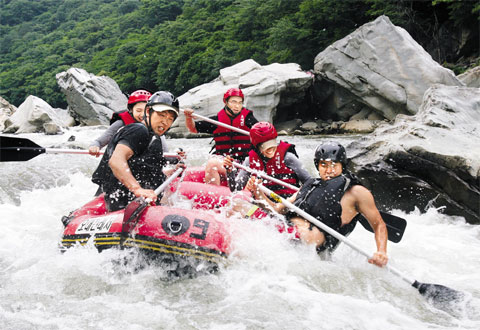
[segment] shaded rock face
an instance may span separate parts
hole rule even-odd
[[[5,128],[4,122],[17,110],[17,108],[9,103],[9,102],[0,96],[0,132],[2,132]]]
[[[5,121],[5,133],[32,133],[43,132],[49,134],[55,134],[62,133],[62,127],[73,126],[74,122],[73,118],[69,115],[67,111],[62,109],[55,109],[43,100],[35,96],[30,95],[19,107],[15,113],[10,118]]]
[[[337,96],[338,92],[333,94],[334,99],[340,98],[351,103],[355,100],[361,103],[390,120],[394,119],[397,114],[415,114],[422,102],[424,92],[435,83],[454,86],[464,86],[451,71],[442,67],[402,28],[393,25],[387,16],[381,16],[374,21],[365,24],[346,37],[337,41],[316,56],[314,63],[314,72],[321,81],[333,83],[334,87],[329,87],[333,91],[338,88],[343,95]],[[348,93],[353,100],[347,100]]]
[[[220,70],[220,76],[212,82],[195,87],[179,97],[180,108],[192,108],[201,115],[206,116],[216,115],[224,106],[223,99],[224,93],[230,88],[241,88],[245,96],[245,107],[253,111],[256,118],[260,121],[267,121],[272,122],[277,115],[278,106],[289,107],[303,101],[307,91],[313,81],[313,75],[302,71],[298,64],[274,64],[263,66],[250,59]],[[186,133],[184,118],[181,115],[170,131],[174,133]]]
[[[82,69],[76,68],[71,68],[67,71],[56,75],[57,82],[66,97],[68,105],[68,110],[78,123],[82,125],[92,125],[109,124],[109,121],[114,111],[126,110],[127,98],[121,91],[117,83],[112,79],[106,76],[95,76]]]
[[[378,203],[409,210],[415,206],[422,210],[428,206],[444,207],[447,214],[464,216],[470,223],[480,223],[480,131],[478,124],[480,120],[480,94],[476,88],[458,87],[435,85],[426,91],[422,106],[414,117],[398,116],[393,126],[388,124],[380,126],[375,132],[353,144],[354,151],[352,162],[355,172],[366,179]]]

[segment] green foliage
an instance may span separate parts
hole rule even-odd
[[[314,57],[327,46],[379,15],[388,15],[393,23],[404,27],[415,37],[428,39],[434,30],[430,28],[442,20],[451,22],[457,27],[468,27],[473,17],[477,20],[480,5],[474,2],[464,5],[452,0],[419,1],[395,0],[192,0],[2,0],[0,14],[0,95],[17,106],[30,94],[39,96],[55,107],[66,107],[65,100],[57,85],[55,75],[73,66],[80,67],[94,74],[107,75],[116,80],[123,91],[130,92],[141,87],[153,90],[170,90],[178,95],[193,87],[217,78],[220,69],[250,58],[262,64],[296,62],[306,69],[312,69]]]

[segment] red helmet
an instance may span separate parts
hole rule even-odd
[[[277,136],[277,132],[275,128],[271,123],[267,122],[258,122],[252,126],[250,130],[250,139],[252,144],[256,147],[258,147],[258,145],[267,141],[275,139]]]
[[[149,92],[145,90],[137,90],[130,94],[128,100],[128,105],[132,105],[139,102],[147,102],[149,98],[150,98],[152,94]]]
[[[244,99],[244,95],[241,89],[237,88],[231,88],[227,90],[224,95],[223,100],[224,103],[227,103],[228,98],[232,96],[238,96],[242,98],[243,101]]]

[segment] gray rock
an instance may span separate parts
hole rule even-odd
[[[56,124],[52,122],[47,122],[49,123],[45,123],[42,125],[44,130],[45,134],[50,135],[54,135],[58,134],[63,133],[61,127]]]
[[[471,87],[480,88],[480,66],[478,66],[468,70],[462,74],[458,75],[457,78],[463,82],[466,86]]]
[[[2,132],[5,128],[5,121],[18,109],[13,105],[12,105],[6,100],[0,96],[0,132]]]
[[[74,121],[67,111],[62,109],[53,108],[43,100],[35,96],[30,95],[18,108],[16,112],[4,123],[9,126],[5,130],[6,133],[26,133],[47,132],[50,134],[56,134],[62,132],[62,127],[74,126]]]
[[[57,82],[66,97],[68,105],[68,110],[80,125],[107,125],[114,111],[118,111],[126,109],[127,97],[123,94],[115,81],[107,76],[95,76],[82,69],[76,68],[71,68],[65,72],[62,72],[56,75]]]
[[[363,120],[368,118],[368,117],[372,112],[372,110],[367,107],[363,107],[361,111],[357,113],[350,117],[350,120]]]
[[[351,120],[342,124],[339,129],[345,133],[369,133],[373,132],[378,125],[378,122],[373,121],[365,119],[361,119],[363,120]]]
[[[310,132],[315,130],[319,127],[318,126],[316,122],[306,122],[300,126],[300,128],[302,131],[306,131]]]
[[[320,118],[327,119],[332,119],[338,121],[346,121],[352,116],[360,112],[366,106],[359,102],[357,97],[345,89],[339,86],[333,86],[331,94],[321,106],[321,112],[319,115]]]
[[[359,174],[368,177],[375,196],[381,196],[390,207],[411,208],[412,204],[421,209],[431,206],[445,207],[445,213],[464,216],[469,222],[480,223],[480,132],[478,124],[480,120],[480,94],[476,88],[458,87],[435,85],[426,92],[422,105],[415,116],[398,116],[393,125],[384,123],[371,134],[354,144],[353,163]]]
[[[292,134],[294,131],[298,130],[300,134],[304,133],[299,129],[302,124],[303,123],[301,119],[295,119],[293,120],[279,123],[275,125],[277,132],[283,131],[287,134]]]
[[[330,81],[352,93],[358,100],[379,113],[384,117],[391,120],[398,114],[415,114],[421,104],[424,92],[431,86],[436,83],[454,86],[459,86],[463,85],[450,70],[444,68],[434,61],[431,57],[404,29],[393,25],[387,16],[380,16],[375,21],[365,24],[346,37],[336,42],[317,55],[314,62],[314,72],[323,79]]]
[[[216,114],[223,108],[223,95],[229,88],[240,87],[245,95],[245,107],[253,111],[256,118],[260,121],[272,121],[280,104],[284,107],[303,101],[306,92],[313,82],[313,75],[302,71],[299,65],[294,63],[284,64],[275,63],[270,65],[262,66],[250,59],[220,70],[220,76],[212,82],[195,87],[179,97],[180,108],[193,108],[199,115],[208,116]],[[184,122],[184,116],[180,116],[171,131],[176,133],[187,132]]]
[[[370,120],[371,121],[375,121],[386,120],[382,115],[377,112],[371,112],[366,119]]]

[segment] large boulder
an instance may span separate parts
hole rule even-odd
[[[358,100],[391,121],[398,114],[415,114],[422,102],[423,95],[428,88],[435,83],[454,86],[463,86],[462,82],[457,79],[451,70],[444,68],[436,62],[432,58],[404,29],[393,25],[387,16],[380,16],[375,20],[362,26],[343,39],[337,41],[316,56],[314,63],[314,73],[322,80],[328,81],[352,95]]]
[[[56,75],[57,82],[66,97],[68,105],[68,110],[78,123],[82,125],[92,125],[109,124],[109,121],[114,111],[118,111],[126,108],[127,98],[121,91],[117,83],[112,79],[106,76],[95,76],[82,69],[76,68],[71,68],[65,72],[62,72]]]
[[[2,132],[5,128],[4,122],[18,109],[13,105],[12,105],[6,100],[0,96],[0,132]]]
[[[263,66],[250,59],[220,70],[220,76],[211,82],[193,88],[179,97],[180,107],[185,108],[191,108],[201,115],[206,116],[217,114],[223,107],[223,95],[229,87],[241,88],[245,96],[245,107],[253,111],[256,118],[261,121],[272,121],[277,114],[277,110],[280,105],[284,108],[303,101],[307,90],[313,82],[313,75],[303,71],[298,64],[291,63],[287,64],[272,64]],[[187,133],[184,123],[184,116],[180,116],[170,132],[177,133]]]
[[[480,94],[478,88],[458,87],[435,85],[426,91],[422,105],[415,116],[398,116],[393,125],[385,124],[376,129],[374,133],[367,136],[351,145],[353,160],[353,170],[366,179],[380,205],[410,210],[413,205],[422,210],[432,206],[442,208],[448,214],[464,216],[470,223],[480,223],[480,131],[478,127],[480,120]]]
[[[462,74],[458,75],[457,78],[463,82],[466,86],[471,87],[480,88],[480,65],[475,67],[468,70]]]
[[[43,132],[49,134],[56,134],[62,132],[62,128],[66,127],[73,126],[75,122],[65,109],[53,108],[46,102],[40,98],[30,95],[18,108],[16,112],[11,117],[5,121],[5,133],[32,133]]]

